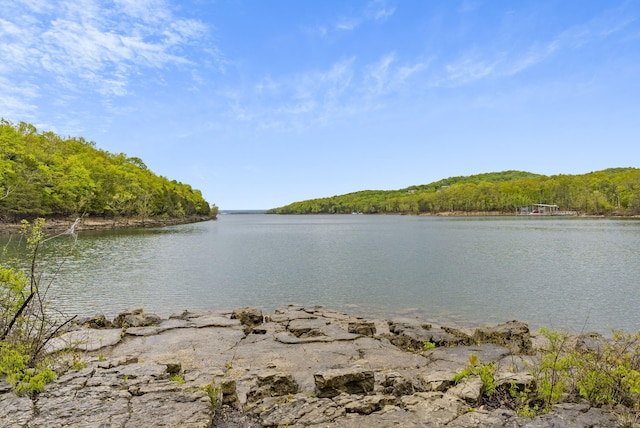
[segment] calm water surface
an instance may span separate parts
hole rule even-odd
[[[110,317],[123,310],[140,307],[165,316],[183,309],[229,309],[240,306],[256,306],[268,311],[290,304],[318,305],[368,316],[415,316],[438,322],[456,322],[469,325],[501,322],[513,319],[528,321],[532,326],[607,332],[611,327],[636,332],[640,327],[640,259],[640,221],[554,218],[460,218],[350,215],[331,216],[223,215],[216,221],[158,229],[95,233],[81,232],[75,244],[67,237],[48,242],[42,266],[48,271],[59,264],[60,254],[69,254],[52,286],[50,296],[67,312],[90,316],[100,312]]]

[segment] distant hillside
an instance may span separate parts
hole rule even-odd
[[[156,175],[148,169],[141,159],[120,154],[113,154],[95,147],[95,143],[79,138],[62,138],[50,132],[40,132],[32,125],[24,123],[14,124],[4,119],[0,121],[0,221],[15,221],[25,218],[77,215],[84,214],[109,217],[164,217],[175,218],[196,215],[211,215],[211,208],[200,192],[188,185]]]
[[[475,213],[480,212],[512,213],[520,206],[536,203],[558,204],[562,210],[569,210],[588,215],[640,215],[640,169],[628,167],[608,169],[581,175],[565,175],[547,176],[521,171],[494,172],[463,177],[452,177],[428,184],[412,186],[398,190],[366,190],[343,195],[296,202],[283,207],[272,209],[267,212],[281,214],[348,213],[356,212],[375,213],[437,214],[447,212]]]

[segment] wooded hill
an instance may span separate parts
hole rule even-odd
[[[270,210],[269,213],[286,214],[335,213],[388,213],[433,214],[448,212],[475,213],[514,213],[518,207],[540,203],[557,205],[563,210],[585,215],[640,215],[640,168],[613,168],[581,175],[562,175],[548,176],[518,171],[509,171],[481,174],[464,177],[453,177],[424,185],[413,186],[398,190],[368,190],[337,196],[303,201]]]
[[[95,143],[81,138],[63,138],[51,132],[38,132],[34,126],[23,122],[15,124],[3,119],[0,122],[0,220],[15,221],[25,218],[79,215],[83,214],[107,217],[179,217],[212,214],[212,209],[201,193],[188,185],[156,175],[148,169],[141,159],[127,156],[123,153],[115,154],[96,148]]]

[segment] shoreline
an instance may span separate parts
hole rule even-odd
[[[164,318],[139,310],[120,314],[112,321],[97,317],[77,321],[79,325],[48,344],[49,353],[77,352],[73,363],[81,368],[69,370],[49,385],[37,397],[19,396],[0,384],[0,419],[22,426],[98,426],[106,423],[129,427],[141,426],[249,428],[291,426],[353,427],[423,426],[482,427],[564,426],[569,422],[576,428],[617,426],[613,409],[581,401],[559,400],[548,413],[525,417],[519,413],[518,402],[508,391],[530,391],[537,379],[526,369],[549,345],[541,335],[530,332],[527,324],[516,320],[474,329],[431,324],[408,318],[390,319],[367,318],[323,308],[291,305],[266,314],[254,306],[222,311],[183,311]],[[476,374],[455,382],[455,375],[468,368],[475,357],[475,367],[491,368],[497,393],[488,395],[482,379]],[[586,347],[593,345],[594,336],[582,336]]]
[[[202,222],[217,219],[217,216],[188,216],[177,218],[166,218],[154,217],[145,219],[132,217],[109,218],[99,217],[82,217],[75,229],[77,231],[111,230],[161,227]],[[42,217],[46,219],[43,228],[44,232],[63,232],[68,230],[74,223],[78,217]],[[21,223],[4,222],[0,222],[0,236],[18,234],[21,229]]]

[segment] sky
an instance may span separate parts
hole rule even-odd
[[[222,209],[268,209],[303,200],[369,189],[399,189],[452,177],[517,169],[546,175],[581,174],[613,167],[640,167],[640,0],[485,0],[109,0],[0,0],[0,116],[14,123],[25,121],[44,131],[91,140],[101,149],[141,158],[154,173],[192,185]]]

